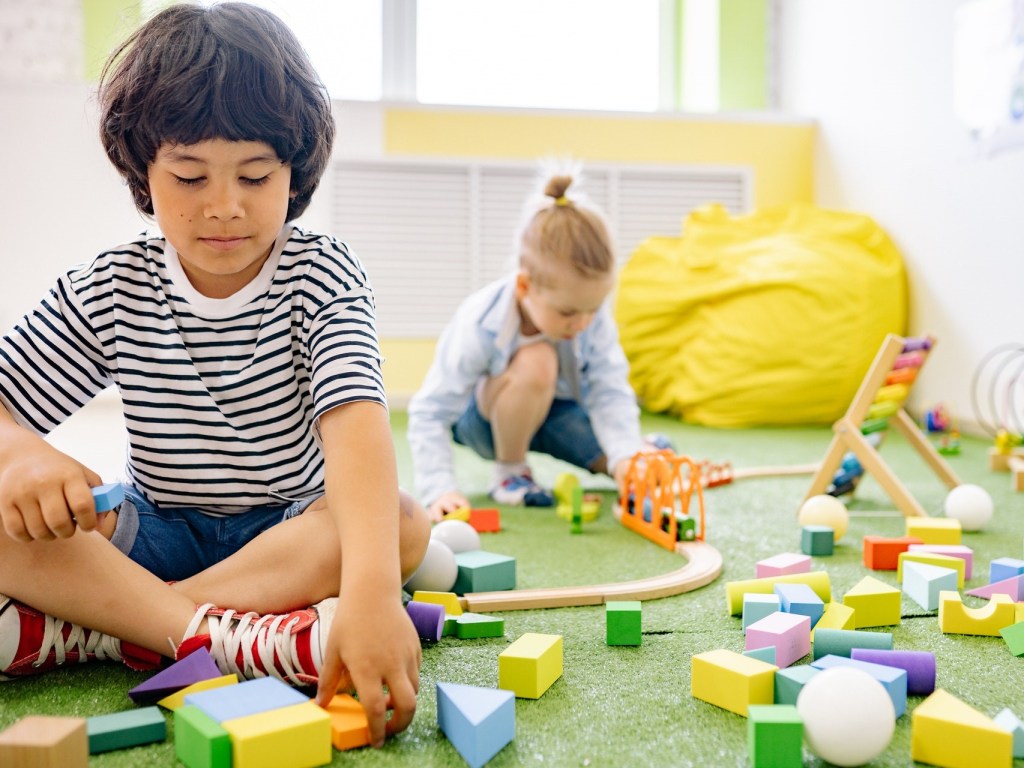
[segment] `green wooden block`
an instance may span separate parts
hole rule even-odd
[[[802,756],[803,726],[801,717],[794,705],[750,705],[748,709],[748,740],[749,754],[753,768],[800,768],[803,764]]]
[[[458,616],[455,633],[459,639],[470,639],[492,637],[502,637],[504,633],[504,620],[497,617],[471,613],[464,613]]]
[[[822,670],[806,665],[800,665],[777,670],[775,675],[774,700],[775,704],[782,704],[795,705],[798,696],[803,687],[810,679]]]
[[[442,637],[449,636],[456,636],[457,634],[458,616],[447,614],[446,613],[442,631]]]
[[[157,705],[86,718],[86,725],[90,755],[108,751],[166,740],[166,719]]]
[[[1000,629],[1000,633],[1012,654],[1017,657],[1024,655],[1024,620]]]
[[[230,737],[227,731],[218,723],[194,705],[186,705],[174,710],[174,727],[175,751],[178,758],[187,768],[232,768],[232,755]]]
[[[458,575],[452,591],[459,595],[475,592],[510,590],[516,587],[516,558],[480,550],[472,550],[456,553],[455,557],[458,568]]]
[[[606,636],[607,644],[613,646],[640,646],[642,639],[642,610],[640,601],[608,601],[606,605]]]
[[[825,556],[832,555],[834,550],[834,531],[830,526],[814,525],[804,525],[801,530],[801,551],[805,554],[815,556]]]

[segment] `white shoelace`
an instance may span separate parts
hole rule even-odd
[[[38,658],[31,666],[40,667],[45,663],[52,649],[58,666],[64,664],[67,654],[77,651],[79,655],[79,663],[88,661],[88,654],[93,654],[97,660],[105,660],[122,661],[120,642],[117,638],[92,630],[88,630],[79,625],[66,622],[48,615],[44,615],[44,630]],[[71,628],[66,640],[61,636],[65,623]]]
[[[210,654],[224,674],[236,673],[241,679],[252,679],[272,675],[298,686],[306,684],[295,673],[304,671],[298,661],[294,633],[290,630],[299,620],[297,616],[285,622],[286,615],[268,615],[261,617],[254,612],[240,614],[228,609],[221,615],[207,615],[211,643]],[[200,607],[189,626],[185,636],[190,637],[195,634],[203,618],[213,606],[208,604]],[[240,649],[242,657],[241,667],[237,662]],[[263,669],[256,665],[257,655]]]

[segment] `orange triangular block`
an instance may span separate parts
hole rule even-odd
[[[990,718],[942,689],[936,689],[927,699],[916,707],[912,714],[912,759],[919,762],[956,768],[973,768],[980,765],[989,768],[1009,768],[1012,764],[1012,733],[1002,729]]]

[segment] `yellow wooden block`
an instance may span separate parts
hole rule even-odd
[[[468,523],[471,516],[471,511],[470,507],[463,506],[455,509],[445,515],[443,519],[450,519],[459,520]]]
[[[948,518],[918,517],[906,517],[906,535],[920,538],[924,544],[961,544],[962,527],[959,520]]]
[[[361,703],[349,694],[336,694],[326,708],[331,721],[332,743],[335,748],[342,751],[368,745],[370,741],[367,715]]]
[[[958,589],[963,589],[965,582],[965,575],[966,561],[962,558],[942,554],[917,551],[908,551],[898,554],[897,579],[901,584],[903,580],[903,565],[905,561],[917,562],[955,570],[957,574]]]
[[[499,655],[499,675],[498,688],[513,691],[517,697],[537,699],[561,676],[563,669],[563,638],[559,635],[532,633],[525,633],[515,641]]]
[[[822,616],[811,631],[810,638],[813,643],[814,636],[814,630],[818,628],[841,629],[856,629],[855,618],[856,612],[854,608],[841,603],[829,602],[826,605]]]
[[[311,700],[305,702],[225,721],[220,724],[231,736],[233,768],[310,768],[329,764],[332,760],[331,727],[329,714]]]
[[[986,605],[976,608],[970,608],[964,605],[959,592],[941,591],[939,595],[939,610],[938,617],[940,630],[944,633],[991,636],[1000,636],[999,630],[1016,623],[1017,606],[1009,595],[995,593]]]
[[[1013,736],[1011,732],[1003,730],[989,717],[941,689],[937,689],[913,710],[911,717],[911,758],[915,761],[948,768],[1011,768],[1013,761]]]
[[[461,615],[463,611],[457,595],[451,592],[436,592],[432,591],[416,590],[412,597],[413,601],[439,604],[445,607],[446,614],[454,616]]]
[[[238,683],[237,675],[231,674],[196,682],[158,701],[158,705],[172,711],[184,706],[184,697],[191,694]]]
[[[866,576],[846,593],[843,598],[843,604],[855,610],[855,629],[899,624],[901,620],[901,591],[873,577]]]
[[[727,608],[730,615],[742,614],[743,605],[743,595],[747,593],[772,594],[776,583],[805,583],[827,604],[831,599],[830,579],[828,573],[823,571],[803,573],[790,574],[738,581],[727,582],[725,586],[726,590]]]
[[[0,766],[7,768],[87,768],[89,760],[89,749],[86,722],[85,718],[34,715],[24,717],[0,733]]]
[[[774,703],[774,679],[778,666],[725,649],[718,649],[691,656],[691,695],[695,698],[702,700],[746,717],[750,705]]]

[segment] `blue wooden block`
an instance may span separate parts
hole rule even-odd
[[[774,592],[779,598],[782,612],[809,616],[812,629],[824,614],[824,602],[814,591],[810,586],[804,583],[776,583],[773,587]]]
[[[484,688],[459,684],[437,682],[436,687],[438,726],[463,758],[473,768],[482,766],[515,737],[515,694],[506,690]]]
[[[187,695],[184,700],[184,705],[194,705],[218,723],[308,701],[308,697],[276,678],[265,677],[254,680],[247,680],[240,683]]]
[[[194,683],[222,676],[222,674],[206,648],[202,647],[151,677],[128,692],[129,697],[138,704],[147,704],[155,702]]]
[[[748,626],[773,613],[781,610],[781,602],[777,594],[743,593],[742,628],[745,635]]]
[[[454,556],[458,567],[458,575],[452,591],[459,595],[476,592],[511,590],[516,588],[516,558],[480,550],[471,550],[458,553]]]
[[[880,682],[886,690],[892,700],[895,711],[895,717],[898,718],[906,712],[907,682],[907,673],[904,669],[856,660],[844,656],[828,655],[811,662],[812,666],[822,670],[837,667],[851,667],[865,671]]]
[[[159,708],[155,706],[148,707],[86,718],[86,725],[90,755],[98,753],[166,740],[166,720]]]
[[[102,512],[111,510],[118,506],[124,500],[125,496],[124,488],[121,483],[111,483],[96,487],[91,489],[94,498],[95,506],[97,512]]]
[[[799,665],[780,669],[775,672],[774,704],[795,704],[802,688],[814,675],[818,674],[821,670],[809,665]]]
[[[989,576],[989,584],[994,583],[1015,577],[1019,575],[1024,575],[1024,560],[1006,557],[993,559],[990,563]]]

